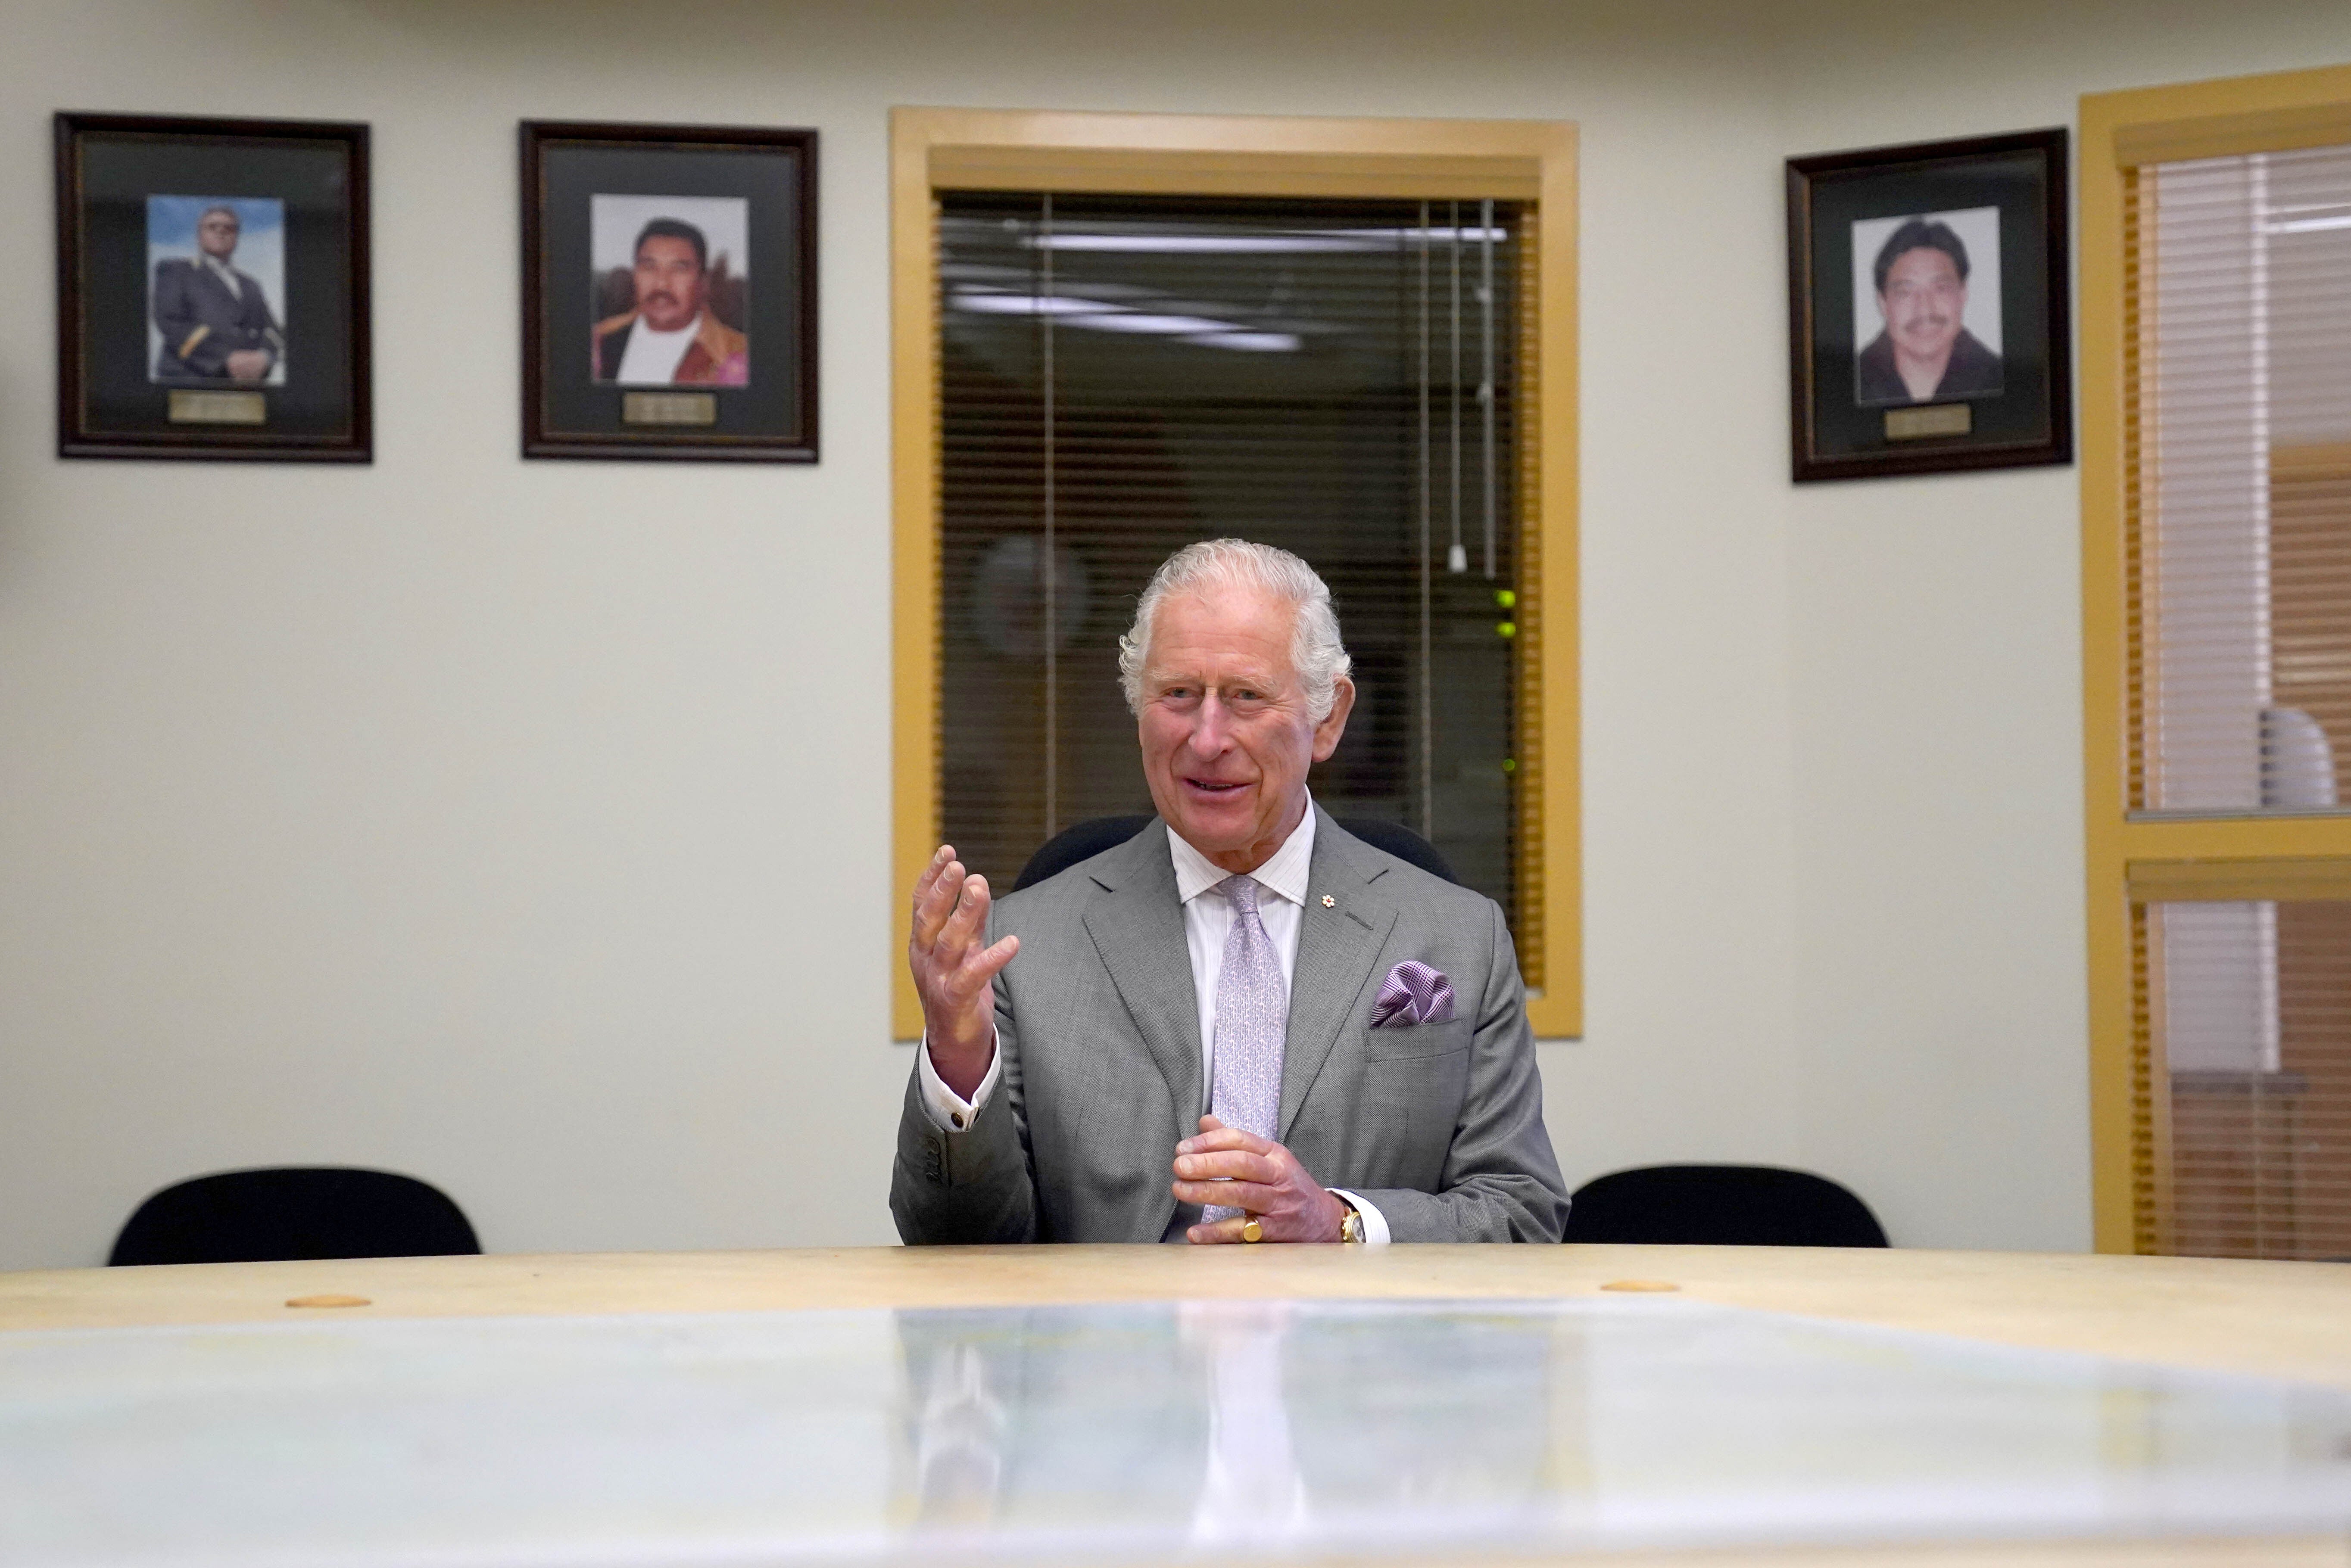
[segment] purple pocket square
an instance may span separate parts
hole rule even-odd
[[[1370,1027],[1378,1028],[1447,1023],[1455,1019],[1453,989],[1448,978],[1441,971],[1414,960],[1395,965],[1384,981],[1370,1018]]]

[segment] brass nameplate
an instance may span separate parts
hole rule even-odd
[[[1971,431],[1971,405],[1964,402],[1890,410],[1885,413],[1885,437],[1890,441],[1926,438],[1968,435]]]
[[[632,425],[710,426],[716,423],[717,399],[713,393],[631,392],[623,394],[622,422]]]
[[[267,422],[266,399],[260,391],[194,389],[173,389],[169,392],[168,419],[172,423],[263,425]]]

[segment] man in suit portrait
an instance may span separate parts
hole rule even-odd
[[[634,308],[599,322],[594,328],[594,380],[636,386],[684,385],[743,386],[747,384],[747,337],[722,322],[709,309],[708,242],[700,227],[675,219],[657,218],[643,225],[633,250]]]
[[[1950,226],[1932,218],[1912,218],[1898,225],[1880,249],[1874,268],[1877,304],[1885,327],[1857,356],[1856,399],[1864,406],[1954,400],[1998,393],[2003,385],[2001,358],[1964,327],[1970,261],[1965,244]]]
[[[1309,798],[1307,771],[1339,744],[1355,694],[1327,586],[1290,553],[1228,538],[1189,545],[1163,564],[1141,597],[1119,664],[1157,818],[1131,840],[999,901],[942,846],[914,888],[909,959],[926,1023],[903,1107],[890,1202],[907,1242],[1558,1241],[1569,1203],[1542,1117],[1541,1081],[1512,942],[1499,906],[1349,835]]]
[[[284,356],[285,340],[258,280],[231,265],[241,234],[240,217],[231,206],[213,205],[201,213],[196,225],[197,256],[167,258],[157,265],[152,285],[152,315],[162,340],[155,369],[155,380],[263,382]]]

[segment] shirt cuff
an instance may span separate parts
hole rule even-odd
[[[1364,1243],[1368,1245],[1384,1245],[1390,1243],[1392,1237],[1387,1222],[1377,1208],[1354,1192],[1346,1189],[1329,1189],[1353,1206],[1363,1220]],[[987,1085],[984,1083],[979,1093],[984,1096]],[[991,1082],[994,1069],[991,1064]]]
[[[990,1064],[968,1103],[955,1094],[938,1075],[931,1059],[926,1033],[918,1049],[918,1082],[920,1097],[927,1116],[939,1131],[953,1133],[967,1130],[991,1095],[1000,1074],[1000,1054],[994,1051],[992,1040]],[[1382,1239],[1385,1240],[1385,1226],[1382,1223]]]

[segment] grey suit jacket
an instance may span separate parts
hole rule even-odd
[[[1540,1078],[1511,940],[1493,901],[1427,874],[1348,835],[1319,809],[1286,1035],[1279,1137],[1319,1183],[1356,1191],[1378,1207],[1396,1241],[1559,1240],[1569,1201],[1542,1118]],[[1165,825],[1155,821],[1136,837],[994,905],[989,939],[1019,933],[1022,950],[995,981],[1000,1080],[967,1129],[944,1133],[930,1121],[911,1077],[902,1114],[890,1204],[906,1242],[1159,1241],[1179,1216],[1170,1188],[1175,1143],[1195,1133],[1205,1102],[1196,1000]],[[1457,1001],[1453,1022],[1373,1030],[1368,1021],[1383,979],[1406,959],[1426,962],[1449,977]]]

